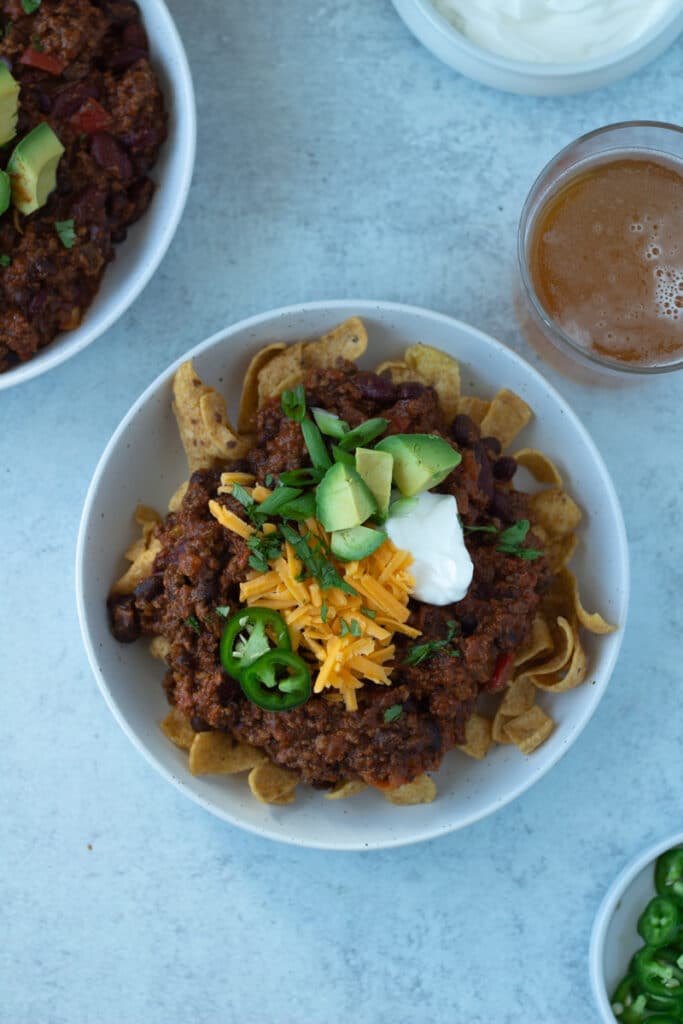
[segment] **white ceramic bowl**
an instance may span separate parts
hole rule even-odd
[[[191,183],[196,147],[196,118],[194,94],[190,70],[180,36],[163,0],[137,0],[150,41],[151,60],[161,83],[169,116],[169,132],[151,176],[157,187],[151,206],[139,222],[131,228],[125,241],[115,247],[117,258],[106,268],[100,289],[78,329],[63,333],[30,360],[0,374],[0,390],[28,381],[70,358],[99,337],[127,310],[151,278],[169,247],[181,217]]]
[[[554,457],[587,514],[576,567],[585,601],[623,628],[606,638],[587,637],[591,683],[565,695],[541,698],[559,724],[547,743],[528,759],[510,747],[499,747],[480,763],[455,752],[448,755],[436,779],[440,796],[429,806],[395,808],[370,791],[347,801],[328,801],[318,792],[300,786],[295,804],[285,808],[265,807],[251,797],[244,777],[191,777],[186,756],[171,745],[157,727],[168,708],[161,685],[164,667],[150,657],[145,642],[123,646],[112,639],[104,606],[109,586],[123,569],[121,553],[136,535],[131,513],[139,502],[164,510],[172,493],[188,473],[171,408],[171,377],[180,360],[166,371],[138,399],[113,436],[98,465],[87,496],[79,534],[76,577],[78,605],[83,637],[91,664],[107,704],[132,742],[167,779],[204,807],[228,821],[262,835],[304,846],[349,850],[395,846],[439,836],[465,826],[504,806],[545,774],[573,744],[592,715],[606,687],[618,655],[627,612],[629,577],[626,535],[618,500],[606,469],[588,434],[557,392],[538,373],[507,348],[473,328],[436,313],[388,303],[346,300],[295,306],[258,316],[223,330],[188,353],[201,377],[226,393],[230,409],[236,409],[245,368],[254,352],[269,342],[319,335],[354,313],[366,321],[371,348],[362,363],[369,367],[397,354],[417,340],[443,348],[461,360],[464,392],[493,395],[503,384],[520,394],[538,414],[519,442],[541,447]]]
[[[489,86],[514,93],[543,96],[568,94],[600,88],[632,74],[663,52],[676,38],[683,28],[683,4],[677,0],[668,14],[631,44],[611,53],[576,63],[550,64],[510,59],[493,53],[470,41],[433,7],[430,0],[393,0],[394,6],[407,26],[420,42],[445,63],[466,76]]]
[[[590,949],[590,972],[593,991],[604,1024],[615,1024],[615,1017],[611,1010],[610,999],[615,989],[626,973],[632,956],[644,944],[637,931],[637,921],[648,902],[656,895],[654,884],[654,865],[658,856],[669,849],[683,846],[683,832],[678,832],[648,848],[622,870],[610,887],[600,907],[593,926]]]

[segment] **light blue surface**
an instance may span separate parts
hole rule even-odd
[[[681,721],[679,692],[683,570],[681,475],[683,374],[613,388],[594,388],[547,373],[583,418],[610,467],[623,502],[632,548],[634,591],[625,648],[606,698],[579,742],[543,782],[501,813],[459,834],[422,846],[362,857],[283,848],[231,829],[185,801],[144,763],[117,728],[96,689],[82,649],[73,600],[73,561],[78,518],[89,478],[110,433],[145,385],[176,356],[227,322],[279,304],[328,296],[383,297],[432,307],[472,322],[542,366],[515,326],[511,295],[515,224],[526,191],[545,161],[576,134],[613,120],[680,117],[681,40],[653,66],[629,81],[592,95],[545,101],[500,95],[456,76],[416,45],[386,0],[295,1],[173,0],[195,75],[200,123],[196,179],[183,223],[163,267],[127,316],[87,352],[0,400],[3,700],[0,860],[0,1020],[18,1024],[159,1024],[220,1021],[241,1024],[401,1024],[407,1022],[486,1024],[596,1024],[586,969],[591,921],[609,880],[643,845],[680,827]]]

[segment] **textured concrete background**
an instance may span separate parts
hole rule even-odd
[[[408,1022],[487,1024],[595,1024],[586,966],[590,926],[603,892],[617,870],[647,842],[680,827],[681,731],[678,692],[682,619],[681,467],[683,375],[602,390],[546,372],[583,418],[604,455],[622,497],[632,548],[634,590],[630,623],[619,666],[598,713],[568,756],[534,789],[491,819],[432,844],[369,856],[337,855],[279,847],[228,827],[184,800],[142,761],[116,726],[96,688],[82,649],[73,600],[73,558],[78,520],[89,477],[108,437],[135,397],[170,361],[205,336],[236,319],[281,304],[329,296],[405,300],[455,315],[493,334],[540,366],[514,324],[511,293],[515,225],[525,192],[548,157],[582,131],[625,118],[679,118],[683,39],[651,67],[629,81],[587,96],[547,101],[505,96],[464,80],[436,62],[405,30],[387,0],[250,0],[173,0],[171,6],[188,49],[198,95],[199,141],[196,177],[183,223],[159,273],[127,315],[83,355],[0,399],[3,714],[0,723],[0,1020],[13,1024],[108,1024],[235,1021],[239,1024],[400,1024]]]

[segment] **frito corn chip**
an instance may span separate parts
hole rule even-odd
[[[578,538],[575,533],[571,533],[564,536],[552,538],[543,543],[543,549],[548,562],[549,569],[552,573],[556,573],[565,566],[572,558],[576,550],[578,543]]]
[[[551,488],[530,496],[530,506],[536,522],[546,530],[551,537],[558,536],[565,536],[574,532],[582,518],[582,513],[579,507],[567,493],[558,488]]]
[[[535,449],[527,448],[514,452],[513,457],[517,463],[524,468],[540,483],[562,487],[562,479],[560,474],[552,460],[542,452]]]
[[[154,636],[150,643],[149,650],[152,656],[160,660],[167,661],[171,651],[171,643],[164,636]]]
[[[497,744],[508,744],[512,742],[507,736],[505,729],[510,720],[510,717],[502,713],[499,708],[494,717],[492,724],[492,740]]]
[[[188,719],[176,707],[172,707],[168,714],[160,724],[161,729],[169,740],[180,749],[187,750],[191,749],[196,734],[192,728]]]
[[[499,710],[501,714],[510,718],[514,718],[527,712],[534,705],[536,693],[534,684],[527,677],[520,677],[512,681],[503,695]]]
[[[483,759],[493,744],[491,721],[478,713],[473,713],[467,721],[465,729],[465,743],[457,745],[457,749],[469,756],[478,759]]]
[[[418,373],[409,367],[402,361],[386,361],[375,367],[374,373],[379,375],[388,377],[394,384],[398,384],[415,381],[420,383],[424,383]]]
[[[138,554],[130,567],[114,584],[110,592],[113,596],[131,594],[140,583],[152,574],[154,562],[158,553],[163,549],[159,540],[155,537],[150,539],[148,546]]]
[[[176,372],[173,382],[173,410],[175,414],[182,443],[187,456],[190,473],[198,469],[214,468],[227,461],[240,458],[248,452],[254,439],[238,437],[228,419],[224,399],[213,389],[204,384],[194,370],[190,361],[185,361]]]
[[[618,627],[609,623],[598,613],[590,613],[586,611],[581,602],[578,586],[578,582],[575,576],[571,571],[564,569],[560,576],[566,581],[568,587],[571,591],[575,613],[580,623],[592,634],[602,635],[614,632]]]
[[[503,448],[507,447],[528,423],[533,415],[532,410],[519,396],[504,388],[499,391],[494,398],[480,426],[482,437],[494,436],[499,440]]]
[[[436,787],[431,777],[424,773],[411,782],[392,789],[380,790],[388,802],[400,806],[408,806],[432,802],[436,796]]]
[[[190,752],[189,767],[192,775],[215,774],[233,774],[252,769],[266,760],[262,751],[248,744],[238,742],[226,733],[219,731],[204,731],[195,735]]]
[[[551,629],[554,644],[552,656],[545,661],[526,663],[523,670],[524,675],[528,674],[534,677],[549,675],[564,669],[569,662],[578,640],[578,632],[564,617],[559,616],[555,624],[551,624]]]
[[[568,666],[551,673],[546,672],[544,667],[542,674],[537,668],[530,673],[530,678],[538,688],[555,693],[564,692],[574,688],[584,681],[587,671],[587,659],[579,638],[577,630],[574,639],[574,645],[571,659]]]
[[[357,361],[366,351],[368,342],[367,333],[364,323],[357,317],[352,317],[336,327],[331,331],[315,340],[304,344],[303,355],[303,366],[306,371],[312,368],[333,368],[340,359],[351,362]]]
[[[189,481],[184,481],[176,490],[169,501],[168,510],[174,513],[178,511],[183,501],[189,485]]]
[[[553,650],[553,640],[551,632],[545,619],[540,615],[536,615],[532,623],[531,635],[527,644],[516,653],[514,664],[517,667],[545,653]]]
[[[516,745],[523,754],[528,755],[540,746],[553,732],[555,725],[553,719],[544,712],[538,705],[534,705],[531,709],[521,715],[510,720],[506,726],[505,731],[509,740]]]
[[[354,796],[367,789],[367,784],[359,780],[348,780],[350,781],[340,782],[324,794],[326,799],[331,800],[345,799]]]
[[[253,795],[262,803],[269,804],[283,805],[292,803],[299,778],[295,772],[282,768],[267,760],[263,760],[250,771],[248,778],[249,786]]]
[[[419,343],[405,350],[404,359],[409,368],[417,371],[421,379],[434,388],[437,394],[440,406],[448,422],[454,418],[458,410],[458,403],[460,392],[460,371],[458,362],[446,353],[427,345]]]
[[[285,343],[280,342],[270,344],[258,352],[251,360],[245,374],[238,415],[238,430],[243,433],[248,433],[256,430],[256,416],[259,406],[259,376],[266,365],[280,352],[286,348]]]
[[[468,416],[473,422],[480,426],[488,413],[491,403],[488,401],[476,396],[460,395],[457,405],[457,414]]]

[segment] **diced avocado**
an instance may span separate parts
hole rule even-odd
[[[49,125],[43,122],[36,127],[17,144],[10,157],[7,167],[11,180],[12,199],[15,206],[22,214],[29,214],[43,206],[56,186],[56,174],[58,165],[64,151],[64,147]]]
[[[321,408],[312,408],[312,412],[315,422],[322,433],[335,439],[339,439],[347,433],[349,429],[349,425],[339,417]]]
[[[330,545],[333,555],[344,561],[354,561],[367,557],[380,547],[386,538],[386,534],[382,531],[373,529],[363,526],[357,526],[352,528],[333,532],[331,536]]]
[[[399,489],[404,496],[410,497],[438,485],[461,461],[461,456],[444,440],[438,436],[423,434],[399,434],[387,437],[377,444],[376,449],[391,454],[394,460],[393,479]]]
[[[0,171],[0,215],[6,212],[10,204],[11,198],[11,188],[9,175],[3,171]]]
[[[317,518],[326,530],[330,532],[347,529],[358,526],[377,511],[377,505],[372,494],[355,469],[343,463],[336,463],[327,471],[316,492],[316,502]]]
[[[374,496],[377,503],[379,518],[383,520],[387,516],[390,500],[393,469],[393,456],[387,452],[363,448],[357,448],[355,453],[356,463],[356,470]]]
[[[0,62],[0,145],[4,145],[15,137],[18,112],[20,87],[6,66]]]

